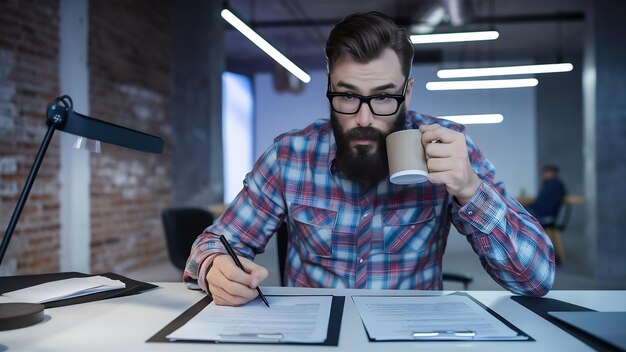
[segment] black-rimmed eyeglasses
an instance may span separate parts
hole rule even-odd
[[[326,95],[329,100],[332,110],[337,113],[350,115],[357,114],[364,102],[367,104],[374,115],[381,116],[390,116],[396,114],[401,104],[405,101],[406,91],[408,83],[408,79],[405,80],[401,94],[381,94],[368,96],[364,96],[352,93],[341,93],[331,92],[331,84],[329,79],[327,91]]]

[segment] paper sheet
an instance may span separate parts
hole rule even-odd
[[[53,281],[6,293],[2,295],[14,301],[34,303],[44,303],[86,295],[111,290],[125,288],[125,284],[121,281],[112,279],[102,276],[88,276],[90,277],[73,278]]]
[[[370,337],[375,340],[413,340],[448,339],[459,340],[472,339],[476,340],[509,339],[516,340],[528,338],[518,334],[473,301],[469,297],[454,295],[445,296],[417,296],[413,297],[379,296],[352,296],[353,300]]]
[[[332,300],[332,296],[266,296],[270,305],[268,309],[261,300],[254,300],[241,307],[219,306],[212,302],[183,326],[166,337],[171,340],[187,340],[273,343],[280,342],[293,342],[320,343],[326,340]]]

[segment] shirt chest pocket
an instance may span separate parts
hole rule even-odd
[[[293,225],[298,237],[302,239],[307,244],[308,250],[318,255],[325,256],[330,256],[332,252],[332,243],[333,231],[337,217],[337,211],[295,204],[290,207],[289,216],[293,221]]]
[[[417,207],[415,208],[385,210],[383,213],[383,235],[384,251],[387,253],[398,253],[419,252],[427,248],[427,244],[435,227],[435,219],[433,207]]]

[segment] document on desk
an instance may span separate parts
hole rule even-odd
[[[43,303],[83,296],[101,292],[126,288],[125,283],[119,280],[115,280],[102,276],[88,276],[86,277],[70,278],[48,282],[18,290],[4,293],[3,296],[7,297],[14,301],[36,303]]]
[[[261,300],[254,300],[241,307],[219,306],[212,302],[185,324],[166,337],[171,340],[185,340],[231,342],[274,343],[290,342],[317,343],[326,341],[331,309],[332,296],[266,296],[270,305],[269,309]]]
[[[353,296],[352,298],[370,338],[375,341],[408,340],[524,340],[529,339],[527,335],[520,334],[507,326],[467,296],[455,295],[439,296]]]

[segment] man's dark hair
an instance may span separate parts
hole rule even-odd
[[[547,171],[555,173],[553,174],[557,174],[559,173],[559,169],[558,166],[552,164],[548,164],[548,165],[543,166],[542,171],[546,172]]]
[[[379,12],[369,12],[365,13],[356,13],[347,17],[337,24],[332,30],[327,41],[325,51],[328,63],[329,73],[337,61],[341,56],[348,55],[358,62],[366,63],[380,56],[385,49],[390,48],[399,56],[402,72],[407,79],[410,74],[414,51],[408,31],[404,28],[398,27],[392,19],[386,15]]]

